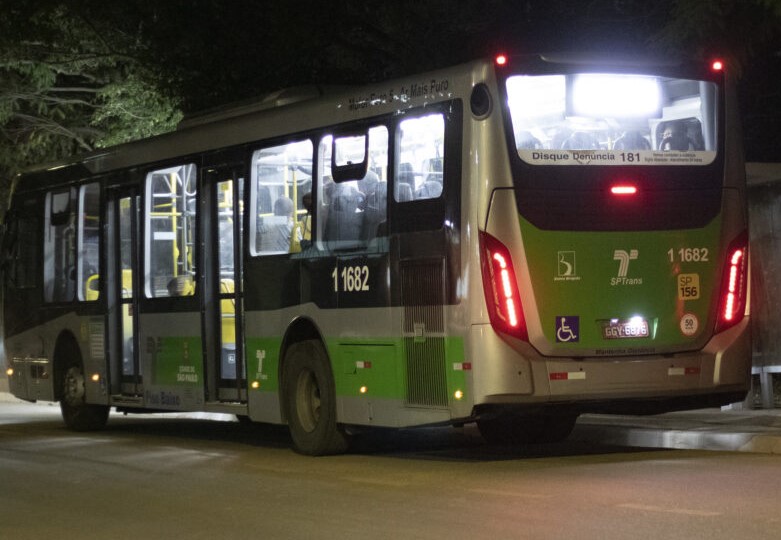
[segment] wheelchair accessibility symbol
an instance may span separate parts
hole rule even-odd
[[[565,342],[579,342],[579,316],[556,316],[556,342],[562,343]]]

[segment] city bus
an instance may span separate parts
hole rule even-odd
[[[582,413],[648,414],[733,403],[743,400],[750,383],[751,354],[746,190],[737,107],[729,69],[720,63],[591,58],[585,55],[505,55],[368,86],[326,91],[313,87],[282,90],[260,100],[192,116],[171,133],[102,150],[27,172],[18,177],[6,217],[3,243],[4,333],[10,392],[23,400],[59,401],[66,426],[81,431],[103,428],[112,408],[122,413],[196,411],[235,414],[240,420],[288,425],[295,451],[317,455],[345,452],[352,436],[370,427],[461,426],[472,422],[491,443],[524,444],[565,439]]]

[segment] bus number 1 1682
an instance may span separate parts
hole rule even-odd
[[[362,292],[369,291],[369,268],[365,265],[361,266],[346,266],[341,269],[340,273],[337,266],[332,273],[334,292]]]

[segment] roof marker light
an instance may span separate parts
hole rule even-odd
[[[506,65],[507,63],[507,59],[506,55],[502,54],[500,54],[496,56],[495,61],[497,65],[502,66]]]
[[[610,190],[613,195],[625,196],[629,195],[633,195],[637,193],[637,189],[636,186],[630,185],[624,185],[621,184],[617,185],[611,186]]]
[[[723,61],[719,60],[714,60],[711,66],[713,71],[722,71],[724,67],[724,65]]]

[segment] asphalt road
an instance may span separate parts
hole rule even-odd
[[[0,404],[0,539],[238,538],[381,538],[678,539],[776,539],[781,537],[781,456],[694,450],[664,450],[610,445],[584,440],[554,445],[513,449],[488,447],[471,428],[372,433],[358,439],[352,454],[314,459],[293,453],[286,429],[193,418],[112,415],[106,431],[80,435],[63,429],[57,405]]]

